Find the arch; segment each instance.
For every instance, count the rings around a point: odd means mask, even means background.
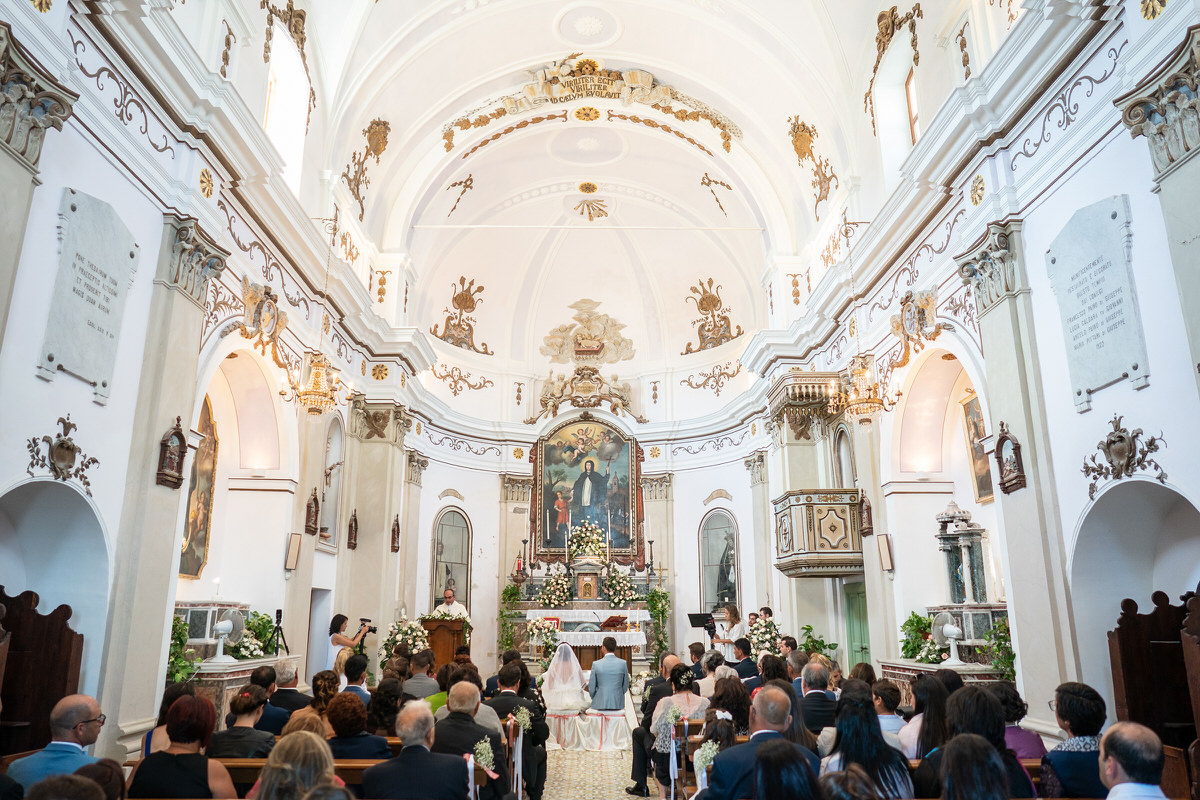
[[[326,430],[320,532],[319,537],[320,541],[336,547],[338,539],[341,488],[345,471],[343,467],[345,455],[345,438],[344,427],[339,415],[332,414]]]
[[[46,478],[35,478],[19,483],[0,496],[0,583],[11,596],[30,589],[40,596],[39,608],[44,614],[64,603],[72,608],[71,627],[84,636],[79,691],[95,696],[98,691],[108,616],[112,569],[106,531],[95,504],[73,485]]]
[[[454,588],[457,601],[469,607],[470,595],[470,558],[473,533],[469,518],[464,510],[457,506],[447,506],[439,511],[435,518],[433,528],[433,549],[431,579],[431,608],[438,605],[443,591],[447,588]]]
[[[857,485],[857,468],[854,460],[853,449],[849,431],[845,423],[838,425],[833,438],[834,461],[836,485],[842,488],[849,488]]]
[[[738,551],[738,531],[735,517],[730,510],[720,507],[711,510],[702,517],[698,532],[701,580],[701,607],[710,610],[725,603],[739,604],[740,598],[740,555]],[[733,573],[731,582],[729,573]]]
[[[1098,689],[1106,697],[1110,720],[1115,719],[1107,631],[1115,627],[1122,599],[1131,597],[1144,609],[1149,609],[1152,591],[1162,590],[1176,603],[1180,595],[1195,588],[1200,578],[1200,511],[1192,501],[1173,487],[1135,477],[1110,484],[1084,509],[1076,528],[1069,571],[1077,653],[1081,667],[1081,680]]]

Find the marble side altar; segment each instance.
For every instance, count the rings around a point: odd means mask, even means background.
[[[197,694],[204,696],[212,701],[217,710],[217,730],[225,729],[224,718],[230,711],[230,700],[238,689],[248,683],[251,672],[261,666],[271,666],[277,669],[279,664],[289,659],[298,670],[300,657],[283,655],[227,662],[205,662],[197,664],[197,670],[194,680]]]
[[[880,677],[891,680],[897,684],[901,694],[901,705],[911,707],[913,703],[910,681],[920,674],[931,674],[945,666],[940,664],[918,662],[910,659],[898,659],[894,660],[880,660]],[[968,663],[954,666],[951,668],[960,675],[966,684],[996,681],[1002,677],[999,672],[987,664]]]

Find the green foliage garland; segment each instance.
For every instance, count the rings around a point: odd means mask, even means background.
[[[185,618],[175,614],[172,619],[172,627],[167,669],[167,683],[174,683],[186,681],[192,677],[195,671],[196,656],[194,650],[187,647],[188,631],[188,625]]]
[[[270,638],[274,630],[274,622],[273,618],[263,613],[255,611],[250,611],[245,622],[245,628],[248,633],[252,633],[257,640],[264,645]]]
[[[1000,619],[984,636],[986,643],[983,649],[990,659],[991,666],[1000,672],[1003,679],[1015,682],[1015,653],[1012,647],[1011,636],[1007,619]]]
[[[498,653],[514,648],[518,616],[515,612],[515,604],[521,600],[521,587],[511,582],[505,586],[500,595],[500,612],[498,616],[498,636],[497,641]]]
[[[921,615],[914,611],[901,626],[901,631],[904,635],[900,643],[901,647],[901,656],[906,659],[918,659],[927,638],[931,631],[931,621],[929,617]]]
[[[668,626],[668,617],[671,609],[670,602],[670,593],[659,588],[649,590],[645,598],[651,619],[651,623],[647,632],[647,648],[653,656],[655,663],[660,663],[662,658],[669,651]]]

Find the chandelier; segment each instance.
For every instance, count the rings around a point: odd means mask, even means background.
[[[870,416],[880,411],[891,411],[896,402],[886,391],[881,391],[879,383],[873,380],[873,371],[867,357],[860,352],[851,359],[848,377],[839,384],[837,380],[830,380],[827,411],[832,415],[844,412],[848,416],[859,418],[860,423],[867,423]]]
[[[332,250],[338,233],[338,210],[336,206],[334,216],[330,219],[322,219],[325,229],[330,235],[325,268],[324,287],[322,294],[320,334],[317,351],[311,356],[309,377],[306,385],[302,386],[295,382],[291,382],[292,398],[312,416],[320,416],[332,410],[339,400],[337,393],[343,386],[334,367],[323,351],[323,339],[329,324],[326,308],[330,262]]]

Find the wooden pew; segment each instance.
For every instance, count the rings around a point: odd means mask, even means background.
[[[11,763],[17,760],[33,754],[40,751],[36,750],[26,751],[0,756],[0,774],[6,773],[8,768]]]
[[[236,784],[253,784],[258,780],[259,774],[267,762],[267,758],[221,758],[215,759],[224,765],[229,772],[232,780]],[[363,771],[383,761],[373,759],[342,759],[334,761],[334,772],[347,784],[354,785],[362,783]],[[487,775],[480,767],[476,766],[473,780],[478,787],[487,783]],[[124,765],[131,769],[138,761],[129,761]]]

